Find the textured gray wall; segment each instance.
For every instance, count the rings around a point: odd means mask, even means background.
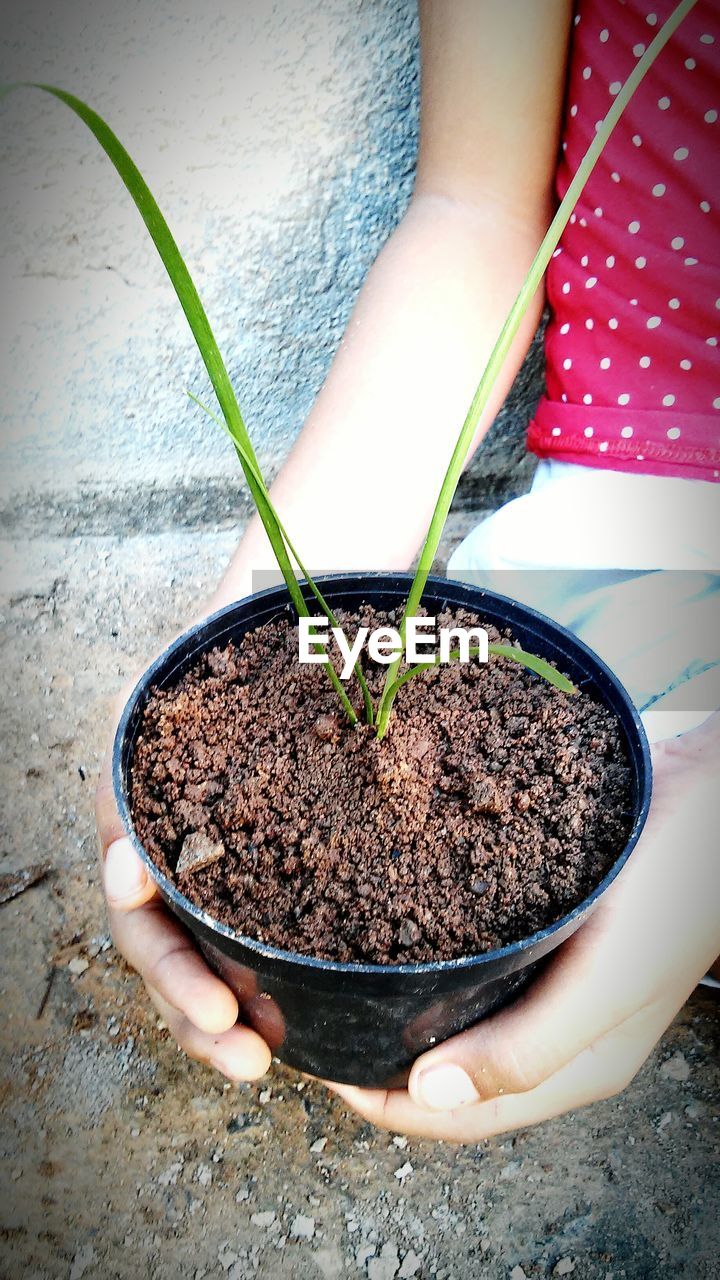
[[[95,105],[115,128],[148,179],[183,249],[214,326],[262,461],[271,474],[283,458],[319,386],[367,268],[407,204],[416,152],[418,67],[415,0],[223,0],[61,0],[54,5],[32,0],[4,19],[0,79],[39,78],[63,85]],[[163,269],[113,169],[83,125],[62,105],[34,91],[21,91],[0,103],[0,287],[2,298],[0,517],[8,525],[102,530],[231,517],[243,508],[236,464],[230,445],[184,396],[185,386],[205,395],[207,380]],[[502,430],[480,460],[492,483],[510,457]],[[510,453],[522,458],[516,431]],[[523,486],[527,463],[511,483]]]

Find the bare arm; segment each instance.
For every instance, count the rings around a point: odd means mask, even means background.
[[[273,500],[310,570],[407,568],[421,542],[453,444],[480,375],[550,217],[571,8],[568,0],[539,5],[533,0],[454,0],[451,5],[421,0],[422,93],[421,134],[415,191],[407,211],[381,252],[363,286],[332,367],[305,426],[273,488]],[[273,557],[258,519],[252,521],[214,599],[216,605],[251,591],[251,570],[274,568]],[[543,304],[540,295],[527,318],[478,432],[477,445],[502,403],[532,339]]]

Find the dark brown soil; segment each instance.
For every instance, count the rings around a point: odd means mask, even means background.
[[[603,877],[623,847],[631,822],[631,783],[619,728],[612,714],[582,693],[569,697],[510,660],[445,666],[410,681],[397,696],[388,735],[381,743],[365,725],[350,728],[321,667],[298,664],[296,629],[283,620],[248,634],[238,647],[212,651],[170,691],[155,691],[149,700],[133,763],[133,815],[138,834],[158,866],[172,876],[187,897],[244,934],[287,949],[326,958],[392,963],[452,958],[490,950],[548,925],[581,901]],[[360,618],[339,617],[349,636],[356,626],[396,621],[367,608]],[[363,659],[371,690],[379,695],[386,670]],[[440,616],[440,625],[478,623],[467,613]],[[359,708],[357,684],[346,686]],[[509,637],[487,627],[491,640]]]

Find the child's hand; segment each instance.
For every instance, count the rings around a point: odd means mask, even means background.
[[[628,1085],[698,981],[720,951],[717,904],[720,900],[720,861],[717,857],[717,768],[720,755],[720,712],[700,730],[661,744],[655,751],[655,789],[648,825],[625,870],[586,925],[558,951],[541,978],[512,1006],[422,1056],[413,1066],[407,1091],[366,1090],[330,1084],[352,1108],[374,1124],[396,1131],[458,1142],[475,1142],[500,1132],[526,1126],[618,1093]]]
[[[238,1004],[231,990],[210,971],[187,933],[162,904],[155,885],[124,832],[113,794],[111,774],[111,745],[104,760],[96,794],[96,815],[104,887],[112,936],[118,950],[143,979],[153,1003],[181,1048],[192,1057],[211,1064],[231,1080],[252,1080],[264,1074],[270,1066],[271,1052],[255,1031],[237,1024]],[[113,733],[128,694],[132,684],[119,697],[113,722]]]

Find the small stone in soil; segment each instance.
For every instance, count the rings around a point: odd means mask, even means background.
[[[376,1253],[376,1246],[366,1241],[356,1250],[355,1257],[356,1266],[360,1269],[364,1268],[366,1264]]]
[[[564,1258],[559,1260],[553,1270],[552,1275],[555,1277],[561,1277],[571,1274],[575,1269],[575,1263],[569,1258]]]
[[[180,1157],[177,1161],[174,1162],[158,1176],[157,1181],[161,1187],[167,1187],[176,1185],[178,1177],[182,1171],[184,1163],[184,1157]]]
[[[290,1237],[297,1239],[311,1240],[315,1232],[315,1218],[301,1214],[297,1214],[292,1223],[290,1229]]]
[[[251,1215],[251,1222],[255,1225],[263,1229],[267,1229],[274,1223],[276,1216],[275,1212],[271,1211],[263,1211]]]
[[[686,1082],[690,1075],[690,1067],[684,1055],[678,1051],[669,1058],[661,1065],[659,1073],[662,1078],[671,1080],[682,1083]]]
[[[229,1244],[225,1243],[220,1248],[218,1252],[218,1260],[224,1271],[229,1271],[239,1259],[239,1255],[233,1250]]]
[[[387,1242],[382,1248],[379,1256],[370,1258],[367,1270],[368,1280],[394,1280],[399,1268],[399,1257],[397,1247],[393,1242]]]
[[[411,1249],[404,1257],[398,1276],[398,1280],[412,1280],[420,1268],[421,1264],[421,1258]]]
[[[411,919],[407,919],[402,922],[399,932],[398,937],[399,944],[403,947],[410,947],[415,945],[419,940],[421,936],[421,931],[416,922]]]
[[[175,872],[178,876],[192,874],[201,870],[221,859],[225,853],[225,847],[221,841],[213,841],[203,832],[193,832],[186,837],[183,843]]]
[[[478,878],[476,878],[471,882],[470,889],[473,894],[477,896],[482,896],[487,890],[489,886],[488,881]]]

